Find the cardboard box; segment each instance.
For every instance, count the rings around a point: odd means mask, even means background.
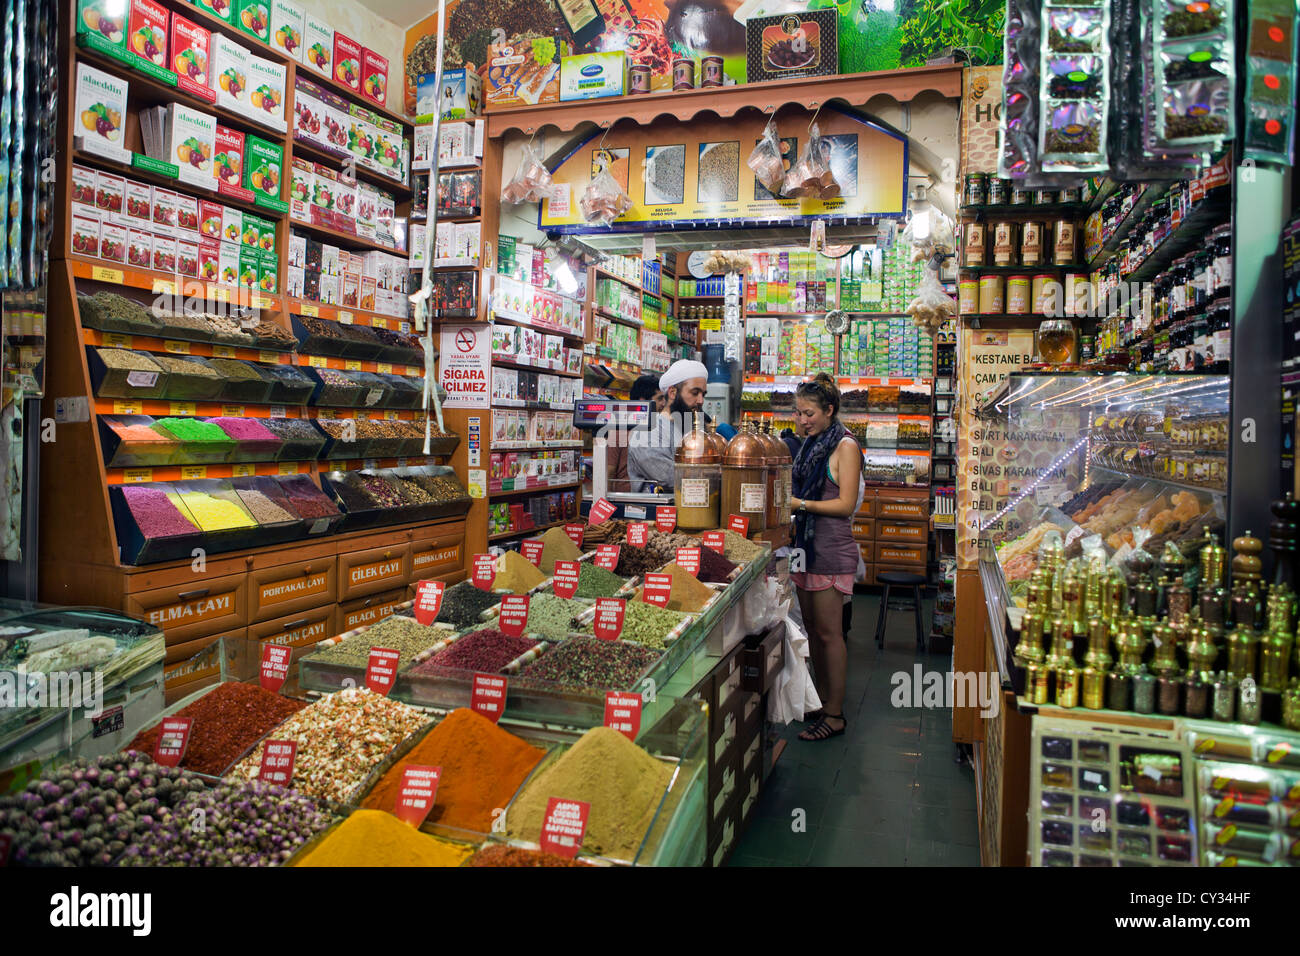
[[[310,13],[305,13],[304,17],[302,62],[311,69],[326,76],[332,76],[333,50],[333,31],[325,21]]]
[[[83,256],[96,257],[100,255],[100,220],[94,216],[73,214],[72,219],[71,239],[70,240],[72,253]]]
[[[72,190],[71,199],[73,203],[93,208],[96,203],[96,172],[92,169],[74,164],[72,168]]]
[[[302,61],[304,48],[303,43],[305,24],[305,13],[302,8],[285,0],[271,0],[271,45],[292,59]]]
[[[354,91],[359,91],[362,67],[362,46],[345,35],[336,31],[334,35],[333,78]]]
[[[152,187],[147,184],[131,181],[127,181],[124,186],[125,196],[125,214],[129,219],[140,220],[143,224],[151,223],[152,193]],[[77,171],[74,166],[74,184]],[[94,189],[93,184],[91,188],[93,197]],[[148,228],[147,224],[140,228]]]
[[[178,194],[174,191],[154,186],[152,194],[152,220],[155,226],[155,231],[165,231],[175,228],[176,224]]]
[[[127,50],[128,16],[127,5],[120,0],[78,0],[77,11],[76,33],[80,36],[93,37],[93,45],[115,50],[124,58]]]
[[[529,40],[489,45],[486,54],[486,88],[483,92],[486,108],[559,102],[560,76],[560,64],[553,56],[566,56],[568,46],[560,43],[558,51],[555,43],[548,38],[543,44],[536,44]],[[552,59],[540,59],[550,52]]]
[[[78,122],[73,123],[74,135],[117,149],[123,149],[123,126],[127,108],[128,82],[97,69],[81,61],[77,66],[75,109]]]
[[[233,23],[235,19],[235,9],[234,4],[237,0],[196,0],[196,6],[228,23]]]
[[[248,71],[250,88],[249,99],[249,108],[252,116],[259,122],[279,130],[285,129],[284,107],[286,76],[286,68],[282,65],[251,54],[248,59]]]
[[[242,188],[245,145],[245,134],[217,125],[215,135],[215,153],[213,163],[213,175],[218,184]]]
[[[219,33],[211,36],[211,71],[215,79],[216,101],[219,105],[242,114],[247,114],[249,107],[248,88],[249,84],[248,65],[249,52],[242,46]]]
[[[177,242],[176,238],[154,235],[152,242],[152,268],[156,271],[175,274],[176,270],[176,262]]]
[[[198,278],[199,256],[198,258],[199,242],[190,240],[177,240],[176,269],[178,275],[190,278]]]
[[[241,242],[243,230],[243,219],[244,213],[234,207],[223,207],[223,230],[219,237],[221,241],[236,244]]]
[[[242,230],[239,244],[243,247],[250,247],[254,249],[260,249],[260,234],[262,222],[258,217],[245,213],[242,217]]]
[[[240,256],[241,246],[235,243],[221,242],[219,252],[219,273],[217,281],[226,285],[238,285],[240,269]]]
[[[121,263],[125,263],[127,251],[128,231],[126,227],[104,222],[101,226],[99,234],[99,256],[106,260]]]
[[[239,7],[236,19],[236,24],[241,31],[265,43],[269,43],[270,37],[270,10],[266,2],[262,0],[238,0]]]
[[[216,203],[205,200],[199,200],[199,207],[200,224],[199,228],[200,238],[219,240],[223,234],[224,207],[220,203]]]
[[[290,267],[303,268],[305,264],[307,238],[300,235],[292,235],[289,240],[288,255],[288,264]]]
[[[292,167],[289,201],[291,218],[301,221],[309,221],[315,179],[312,162],[294,157]]]
[[[128,228],[126,264],[135,268],[148,269],[152,268],[152,250],[153,234],[146,229]]]
[[[211,88],[211,75],[209,71],[211,35],[209,31],[177,14],[171,16],[170,43],[171,67],[178,77],[178,81],[183,89],[189,84],[203,88]]]
[[[387,58],[367,48],[362,49],[362,68],[361,89],[362,95],[382,106],[386,104],[386,95],[388,84],[389,63]]]
[[[482,80],[478,73],[464,68],[443,71],[442,88],[435,88],[435,74],[424,74],[419,77],[417,88],[417,122],[431,122],[436,112],[441,111],[442,119],[462,119],[480,114],[483,100]]]
[[[299,298],[303,297],[304,287],[305,282],[304,271],[301,267],[296,267],[290,266],[287,271],[284,287],[287,295]]]
[[[215,282],[219,280],[220,272],[220,257],[222,244],[220,241],[203,237],[198,244],[198,277],[204,281]]]
[[[262,292],[270,294],[279,293],[278,261],[277,257],[263,252],[258,258],[258,287]]]
[[[746,22],[747,78],[750,83],[763,81],[834,74],[838,72],[838,15],[835,9],[820,10],[761,17],[750,17]]]
[[[363,275],[361,282],[361,289],[360,308],[373,311],[375,308],[375,302],[377,291],[377,285],[375,277]]]
[[[245,289],[252,290],[257,288],[259,279],[259,272],[261,256],[256,249],[241,245],[238,260],[238,284]]]
[[[169,10],[152,0],[131,0],[127,48],[131,53],[158,67],[165,67],[168,62],[168,42]]]
[[[246,138],[245,172],[244,187],[276,199],[280,198],[283,167],[283,147],[251,135]]]
[[[195,110],[178,103],[173,103],[168,108],[168,123],[166,139],[169,150],[167,160],[180,167],[180,180],[208,188],[215,188],[212,159],[216,138],[217,121],[214,115]]]
[[[198,216],[198,198],[178,193],[176,201],[177,214],[176,221],[177,234],[197,241],[199,221]]]
[[[624,51],[611,51],[563,57],[560,62],[559,101],[570,101],[624,95],[627,91],[627,63]]]

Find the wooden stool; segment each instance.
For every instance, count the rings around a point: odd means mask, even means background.
[[[926,580],[923,575],[904,572],[882,572],[877,575],[877,579],[884,587],[879,610],[876,633],[876,641],[878,648],[883,648],[888,615],[891,587],[910,587],[914,604],[917,650],[924,653],[926,649],[922,619],[922,609],[921,588]]]

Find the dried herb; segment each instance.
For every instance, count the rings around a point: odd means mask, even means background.
[[[1185,8],[1172,11],[1166,14],[1163,24],[1166,37],[1173,38],[1191,36],[1212,31],[1218,28],[1223,19],[1223,11],[1214,6],[1206,5],[1206,9],[1194,12]]]
[[[492,673],[501,671],[509,664],[536,647],[536,641],[526,637],[512,637],[494,628],[484,628],[462,636],[445,649],[412,669],[412,675],[435,675],[451,670],[457,670]]]
[[[479,622],[481,613],[501,602],[499,596],[479,588],[470,581],[463,581],[445,590],[442,602],[436,622],[450,625],[458,630]]]
[[[620,577],[615,574],[588,561],[580,563],[578,587],[574,595],[579,598],[592,599],[603,597],[613,597],[626,583],[626,579]]]
[[[577,688],[629,689],[648,667],[660,659],[660,652],[634,644],[621,641],[606,641],[593,637],[575,637],[551,648],[537,660],[526,667],[521,676],[528,679]]]

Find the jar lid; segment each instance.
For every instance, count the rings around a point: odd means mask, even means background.
[[[684,435],[680,444],[674,454],[674,462],[681,464],[717,464],[721,461],[721,457],[710,437],[703,429],[697,427]]]
[[[733,468],[740,467],[763,467],[766,463],[766,450],[763,443],[753,431],[740,431],[727,445],[726,453],[723,459],[724,466]]]

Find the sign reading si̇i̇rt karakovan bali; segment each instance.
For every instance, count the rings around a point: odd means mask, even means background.
[[[830,150],[829,163],[842,192],[835,199],[778,198],[760,184],[746,162],[762,134],[768,116],[750,109],[735,117],[703,123],[660,120],[649,126],[616,128],[607,135],[598,129],[563,158],[552,174],[558,195],[541,203],[538,228],[563,233],[649,230],[724,224],[773,225],[796,223],[818,218],[835,220],[904,216],[906,209],[907,140],[845,110],[827,105],[816,119]],[[610,228],[590,225],[583,218],[580,202],[594,175],[607,166],[634,203]],[[809,112],[782,111],[777,123],[787,170],[796,163],[809,135]]]
[[[491,359],[490,342],[490,326],[485,324],[466,324],[462,325],[443,325],[440,331],[439,376],[440,383],[448,396],[442,407],[479,408],[490,408],[489,380]]]

